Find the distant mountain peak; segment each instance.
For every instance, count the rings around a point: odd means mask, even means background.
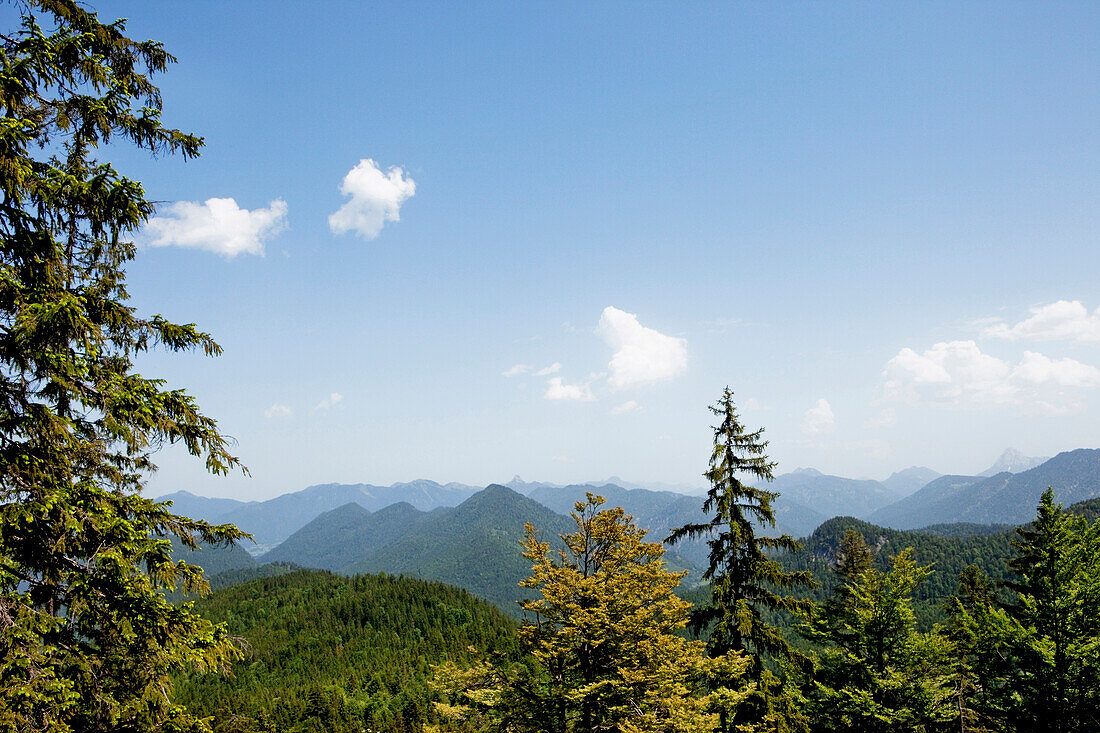
[[[993,465],[977,475],[984,476],[993,476],[1003,472],[1018,473],[1034,468],[1049,460],[1049,457],[1027,457],[1020,451],[1014,448],[1007,448]]]
[[[938,472],[924,466],[914,466],[895,472],[881,483],[900,498],[910,495],[942,475]]]
[[[820,471],[811,467],[800,467],[795,469],[790,473],[795,474],[815,476],[820,476],[825,475]]]

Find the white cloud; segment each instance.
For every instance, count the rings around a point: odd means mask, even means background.
[[[571,385],[563,384],[562,377],[553,377],[547,381],[548,388],[544,396],[549,400],[593,401],[595,399],[588,384],[576,385]]]
[[[267,208],[249,210],[240,208],[233,198],[210,198],[203,203],[184,201],[175,202],[166,208],[164,214],[150,218],[143,230],[145,244],[153,247],[174,246],[211,251],[230,258],[242,253],[262,255],[264,251],[263,241],[286,229],[287,204],[280,199],[273,200]]]
[[[314,410],[326,410],[336,406],[343,401],[343,397],[340,393],[332,392],[329,396],[318,403],[314,408]]]
[[[687,348],[685,339],[665,335],[653,329],[642,326],[635,315],[610,306],[604,309],[596,332],[615,350],[609,365],[610,373],[608,383],[614,390],[673,378],[687,369]]]
[[[974,341],[939,342],[920,354],[909,348],[904,348],[888,362],[884,371],[886,397],[916,402],[921,401],[957,406],[1005,405],[1036,409],[1049,413],[1061,413],[1077,409],[1077,392],[1100,386],[1100,369],[1068,358],[1053,359],[1035,352],[1025,351],[1022,360],[1014,366],[996,357],[982,353]]]
[[[293,416],[293,410],[288,406],[276,403],[265,410],[263,414],[265,418],[270,419],[282,418],[283,419],[289,418]]]
[[[365,239],[372,239],[378,236],[386,222],[398,222],[400,206],[415,193],[415,182],[399,167],[391,167],[384,173],[371,158],[361,160],[343,179],[340,190],[343,195],[351,198],[327,219],[331,230],[338,235],[352,230]]]
[[[983,330],[983,336],[1012,340],[1032,340],[1036,341],[1057,340],[1075,340],[1085,342],[1100,341],[1100,307],[1090,314],[1085,306],[1079,301],[1062,301],[1032,308],[1030,317],[1011,326],[1003,322],[998,322],[988,326]]]
[[[562,455],[552,456],[552,460],[559,463],[569,463],[573,460],[566,456]]]
[[[822,397],[816,404],[804,413],[801,429],[808,435],[817,435],[833,431],[835,427],[835,416],[829,403]]]
[[[530,371],[532,367],[530,365],[522,364],[516,364],[502,373],[502,376],[510,378],[521,375]]]
[[[742,404],[742,410],[749,411],[762,411],[770,409],[770,408],[764,405],[755,398],[750,397]]]
[[[562,367],[561,363],[557,362],[533,373],[534,375],[539,377],[552,375],[559,372]]]
[[[1040,353],[1025,351],[1022,361],[1013,369],[1013,378],[1022,384],[1035,386],[1050,385],[1057,387],[1079,389],[1100,386],[1100,369],[1068,358],[1054,360]]]
[[[643,408],[634,400],[629,400],[611,409],[611,414],[615,415],[632,413],[640,411]]]
[[[896,424],[897,420],[896,411],[892,408],[886,408],[877,415],[867,419],[864,423],[864,427],[874,429],[888,427]]]

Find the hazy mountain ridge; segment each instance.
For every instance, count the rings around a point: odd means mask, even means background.
[[[199,496],[183,491],[161,497],[160,500],[172,500],[174,509],[182,514],[215,522],[234,524],[255,537],[256,546],[245,546],[255,552],[261,552],[281,542],[321,514],[352,502],[370,511],[377,511],[396,503],[405,502],[423,512],[441,506],[455,506],[482,489],[454,482],[443,484],[423,479],[409,482],[399,482],[386,487],[367,484],[318,484],[293,493],[289,492],[265,501],[241,502],[235,500]]]
[[[896,472],[881,482],[888,490],[900,497],[908,496],[942,475],[938,472],[926,467],[914,466],[909,468]]]
[[[785,501],[800,505],[826,517],[847,515],[864,518],[877,509],[888,505],[901,498],[901,494],[890,490],[883,482],[867,479],[860,480],[825,474],[813,469],[802,469],[777,476],[774,481],[762,487],[780,493],[777,503]]]
[[[423,513],[407,502],[399,502],[373,513],[354,502],[343,505],[318,516],[273,549],[259,557],[260,563],[290,562],[306,567],[337,571],[381,548],[398,541],[420,523],[438,516],[439,509]]]
[[[482,489],[458,483],[442,484],[424,479],[381,486],[366,484],[320,484],[263,501],[242,502],[234,499],[202,497],[183,491],[164,496],[179,513],[220,523],[232,523],[255,536],[255,542],[242,542],[244,549],[268,559],[338,570],[380,547],[366,537],[409,530],[405,522],[420,521],[417,515],[444,507],[456,507]],[[1024,520],[1038,496],[1034,486],[1014,495],[1024,473],[1037,478],[1036,467],[1019,474],[1003,473],[997,476],[941,476],[927,467],[913,467],[896,472],[883,481],[845,478],[806,468],[779,475],[763,487],[781,494],[774,505],[778,526],[760,531],[806,536],[831,516],[847,515],[903,529],[953,522],[1008,523]],[[655,540],[662,540],[677,526],[705,521],[700,496],[604,481],[566,485],[524,480],[517,475],[505,486],[564,516],[589,492],[604,495],[610,506],[621,505]],[[1089,497],[1091,489],[1079,491],[1071,487],[1100,483],[1090,471],[1100,472],[1100,467],[1083,468],[1080,478],[1070,481],[1056,466],[1043,480],[1050,482],[1070,502]],[[322,516],[340,509],[344,516],[327,518],[321,527],[343,538],[340,549],[317,549],[327,543],[307,532],[285,547],[281,544]],[[705,564],[707,552],[703,541],[682,543],[673,549],[688,563]],[[994,465],[1018,466],[1032,460],[1009,448]],[[371,519],[370,515],[404,502],[407,516],[385,515]],[[364,512],[354,513],[347,505],[359,506]],[[1004,505],[996,509],[986,506],[999,501]],[[222,568],[222,557],[211,561]]]
[[[676,526],[707,521],[701,497],[608,485],[533,486],[524,482],[531,493],[527,497],[502,485],[491,485],[456,506],[422,511],[407,502],[397,502],[374,512],[353,501],[319,514],[258,560],[331,570],[347,574],[385,572],[437,580],[455,585],[513,611],[520,594],[518,583],[531,570],[519,547],[524,525],[529,522],[550,542],[575,528],[567,513],[588,493],[604,495],[608,506],[622,506],[648,534],[650,540],[663,541]],[[1002,535],[1010,526],[1031,520],[1041,491],[1051,484],[1065,505],[1100,496],[1100,450],[1079,450],[1061,454],[1041,466],[1019,474],[1003,473],[993,477],[941,476],[908,497],[872,512],[869,520],[838,512],[845,522],[869,522],[892,533],[909,530],[946,540],[953,538]],[[767,532],[786,532],[798,537],[808,537],[836,523],[831,518],[789,499],[789,495],[857,507],[883,500],[881,483],[829,476],[813,470],[802,470],[778,477],[768,488],[782,490],[774,505],[778,527]],[[681,542],[671,548],[669,561],[693,571],[693,577],[707,564],[706,539]],[[220,553],[208,557],[220,569],[254,566],[252,558],[237,550],[238,556]]]
[[[1053,487],[1058,501],[1067,505],[1076,503],[1100,496],[1100,449],[1079,449],[1061,453],[1038,466],[1016,474],[1004,472],[991,477],[973,476],[945,476],[935,480],[909,497],[873,513],[869,520],[878,524],[904,530],[942,523],[969,522],[981,524],[1014,524],[1029,521],[1043,491],[1049,486]]]

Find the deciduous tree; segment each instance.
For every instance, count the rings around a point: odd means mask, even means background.
[[[708,659],[702,642],[687,640],[677,633],[686,626],[690,604],[674,595],[684,573],[673,573],[664,566],[662,544],[645,542],[644,534],[620,508],[600,510],[604,498],[589,494],[587,501],[576,504],[577,531],[562,537],[564,548],[554,554],[529,525],[523,553],[532,563],[532,575],[522,583],[536,594],[521,605],[528,616],[519,633],[520,647],[534,663],[526,672],[482,665],[461,670],[449,665],[437,668],[437,680],[451,684],[439,713],[456,729],[484,730],[492,728],[560,733],[607,731],[667,733],[712,731],[718,723],[718,710],[734,710],[753,689],[743,678],[750,661],[737,653]]]

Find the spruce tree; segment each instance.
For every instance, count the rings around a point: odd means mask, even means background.
[[[912,593],[931,571],[916,564],[911,547],[893,557],[893,567],[886,572],[872,566],[870,553],[861,534],[851,530],[846,533],[835,571],[841,581],[831,598],[801,631],[821,649],[813,674],[808,676],[804,707],[816,731],[859,731],[866,733],[925,732],[956,718],[950,685],[949,644],[938,633],[918,634],[912,607]]]
[[[712,518],[707,522],[690,524],[674,529],[667,541],[672,544],[687,538],[705,537],[709,547],[709,562],[703,578],[711,583],[711,603],[692,612],[692,626],[698,630],[709,629],[708,649],[717,654],[745,651],[755,656],[755,671],[762,669],[762,659],[767,656],[789,659],[798,655],[767,616],[775,612],[806,610],[809,602],[795,598],[790,591],[813,586],[811,572],[785,572],[775,554],[799,550],[800,544],[787,534],[772,538],[757,531],[775,527],[775,516],[772,504],[779,494],[741,482],[742,474],[756,481],[771,481],[776,463],[770,462],[765,452],[768,443],[762,439],[764,428],[749,433],[741,422],[734,405],[732,392],[727,386],[720,401],[709,408],[720,420],[714,428],[714,444],[708,471],[702,475],[711,483],[702,510]]]
[[[189,520],[141,495],[143,481],[155,468],[151,455],[163,444],[180,442],[217,474],[237,466],[225,439],[187,393],[135,372],[134,357],[158,345],[172,351],[199,349],[212,356],[220,351],[215,341],[192,325],[176,325],[157,315],[142,318],[128,302],[123,265],[136,254],[132,235],[155,210],[139,184],[95,156],[110,143],[128,142],[154,153],[198,154],[202,139],[161,125],[161,95],[149,78],[174,60],[158,42],[128,39],[123,21],[106,24],[74,0],[29,0],[19,4],[20,26],[0,33],[0,190],[0,544],[0,731],[199,731],[207,726],[172,701],[172,675],[184,670],[221,668],[238,655],[223,629],[166,600],[162,590],[181,584],[193,590],[204,585],[200,569],[171,559],[169,536],[193,547],[199,542],[229,542],[241,536],[235,528]]]
[[[741,477],[746,474],[749,481],[771,481],[776,464],[768,460],[762,428],[748,433],[735,410],[732,391],[727,386],[720,400],[708,409],[720,419],[714,430],[714,443],[708,471],[703,474],[711,484],[702,508],[712,518],[705,522],[685,525],[674,530],[666,541],[672,544],[687,538],[705,538],[709,547],[708,566],[702,577],[711,585],[711,602],[692,611],[691,624],[696,633],[707,633],[709,654],[748,653],[752,662],[749,673],[758,687],[748,704],[740,707],[735,717],[721,716],[720,729],[724,731],[763,721],[768,730],[802,730],[805,724],[791,697],[784,692],[785,681],[776,672],[788,667],[803,668],[810,660],[789,643],[773,619],[781,612],[806,613],[813,603],[792,594],[813,585],[811,571],[786,572],[777,558],[778,553],[797,551],[801,545],[789,535],[769,536],[757,532],[775,527],[775,516],[772,504],[779,494],[742,482]]]
[[[1053,489],[1048,488],[1041,497],[1035,522],[1017,529],[1016,556],[1008,563],[1018,577],[1008,585],[1018,595],[1005,609],[1018,626],[1008,642],[1019,660],[1015,676],[1010,683],[1021,704],[1009,713],[1017,720],[1050,731],[1091,731],[1100,728],[1100,553],[1100,525],[1066,512],[1055,500]]]
[[[1021,627],[998,604],[998,591],[993,581],[978,567],[970,565],[959,575],[957,592],[946,603],[947,618],[943,631],[951,646],[951,662],[958,729],[967,733],[981,733],[1005,729],[1011,717],[1010,712],[1019,698],[1012,686],[1020,666],[1012,641],[1020,636]]]

